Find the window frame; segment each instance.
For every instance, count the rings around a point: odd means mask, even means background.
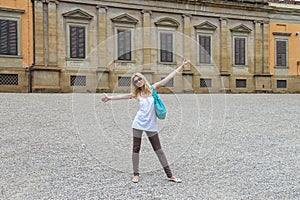
[[[17,50],[16,54],[0,54],[0,57],[11,57],[18,58],[22,57],[22,19],[21,15],[25,12],[22,10],[8,10],[2,11],[0,7],[0,19],[3,20],[7,20],[16,21],[16,37],[17,42],[16,46]]]
[[[176,45],[175,40],[176,42],[176,36],[175,31],[177,30],[171,27],[158,27],[158,62],[161,63],[171,64],[175,63],[175,59]],[[171,34],[172,36],[172,52],[171,50],[172,56],[172,61],[162,61],[161,54],[162,47],[161,44],[161,34]]]
[[[89,25],[87,21],[87,23],[80,22],[82,23],[76,22],[67,22],[67,27],[66,31],[67,35],[67,59],[70,60],[85,60],[87,57],[88,48],[89,44],[88,35],[88,29]],[[83,27],[85,31],[85,53],[84,58],[77,58],[71,57],[71,37],[70,32],[71,27]]]
[[[288,64],[289,62],[288,57],[289,59],[289,54],[288,50],[289,46],[288,38],[284,37],[276,37],[274,43],[275,41],[274,45],[274,49],[275,47],[274,52],[275,52],[274,55],[275,66],[273,67],[278,68],[288,69],[289,68],[289,64]],[[285,42],[286,46],[286,49],[285,54],[286,52],[285,58],[285,62],[286,60],[285,66],[279,65],[278,64],[277,55],[278,57],[277,52],[277,42]]]
[[[115,43],[114,54],[114,58],[115,62],[125,62],[129,63],[134,62],[135,56],[135,54],[133,50],[135,44],[133,39],[135,34],[134,32],[135,28],[135,25],[131,24],[114,23],[114,33],[115,37],[114,41]],[[118,51],[119,53],[118,38],[118,30],[125,30],[130,31],[131,44],[130,45],[130,51],[131,59],[129,60],[120,60],[119,58]]]
[[[199,87],[202,89],[208,88],[212,88],[212,81],[213,83],[212,78],[200,78],[199,81],[200,79]],[[204,86],[203,84],[204,82]]]
[[[197,51],[197,63],[200,65],[212,65],[213,63],[213,35],[212,31],[211,33],[205,32],[207,33],[201,32],[197,32],[197,48],[198,46]],[[200,45],[200,36],[209,37],[210,41],[210,43],[209,62],[201,62],[200,56],[201,57],[200,53],[200,49],[202,49]]]
[[[117,25],[115,28],[116,41],[115,42],[115,48],[116,52],[115,53],[116,57],[115,59],[116,61],[125,62],[132,62],[134,57],[134,50],[133,52],[134,42],[133,38],[134,32],[134,27],[133,27],[129,25]],[[130,51],[128,52],[130,56],[130,59],[120,59],[119,50],[119,36],[118,31],[121,30],[130,32]]]
[[[70,55],[69,53],[69,55],[71,59],[85,59],[87,55],[86,52],[87,48],[86,50],[86,36],[87,30],[86,32],[86,27],[78,25],[79,26],[75,26],[71,25],[69,27],[69,45],[70,43],[69,48]],[[77,48],[76,52],[76,56],[74,57],[72,57],[72,44],[71,40],[72,40],[71,32],[71,28],[76,28],[76,32],[80,31],[78,30],[82,28],[84,29],[84,48],[83,46],[84,52],[84,56],[82,57],[79,56],[79,52],[77,51],[79,51],[78,47],[79,43],[78,40],[78,34],[76,37],[77,45],[76,50]]]
[[[276,88],[279,89],[287,89],[288,81],[287,80],[279,79],[277,80],[276,81]],[[284,88],[282,85],[284,82]]]
[[[233,59],[233,66],[236,67],[247,67],[248,65],[248,35],[242,34],[234,34],[233,37],[233,55],[232,53]],[[237,64],[236,61],[236,39],[244,39],[245,43],[244,50],[244,64]]]
[[[248,83],[247,79],[243,78],[236,78],[235,81],[235,88],[238,89],[246,89],[247,87],[247,83],[248,85],[247,81]],[[238,82],[243,83],[241,82],[245,82],[245,86],[240,86],[239,87]]]

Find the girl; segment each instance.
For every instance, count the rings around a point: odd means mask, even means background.
[[[133,131],[133,146],[132,159],[134,176],[132,180],[136,184],[139,180],[139,155],[142,136],[143,131],[145,131],[154,150],[167,176],[170,181],[178,183],[182,182],[180,179],[173,176],[165,155],[161,147],[161,146],[158,134],[157,119],[155,112],[154,105],[154,100],[152,96],[152,90],[150,85],[144,76],[140,73],[135,73],[131,78],[131,93],[115,96],[109,96],[105,94],[101,101],[106,102],[112,100],[130,99],[133,98],[139,100],[140,108],[135,117],[132,125]],[[168,83],[173,77],[177,74],[186,66],[190,64],[190,60],[184,60],[182,64],[178,68],[172,72],[162,80],[153,84],[154,89],[156,90]]]

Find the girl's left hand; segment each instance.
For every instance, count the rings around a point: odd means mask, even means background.
[[[189,65],[190,65],[191,61],[189,60],[184,59],[183,64],[182,62],[182,66],[183,68]]]

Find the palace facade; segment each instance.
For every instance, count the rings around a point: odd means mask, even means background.
[[[297,13],[297,8],[285,8],[268,5],[267,0],[237,1],[179,0],[158,1],[150,0],[130,0],[126,1],[108,0],[88,0],[84,1],[74,0],[37,0],[27,1],[21,8],[19,0],[8,0],[0,2],[0,16],[1,24],[0,39],[1,44],[7,42],[7,52],[1,45],[0,58],[0,74],[1,78],[0,91],[17,92],[130,92],[130,78],[133,72],[142,72],[151,83],[161,80],[165,76],[173,70],[186,58],[191,60],[193,64],[172,80],[160,92],[173,92],[180,93],[184,92],[207,93],[229,92],[235,93],[274,92],[300,92],[299,73],[300,57],[298,52],[299,44],[300,19]],[[10,33],[10,25],[13,21],[17,21],[17,34]],[[18,46],[17,52],[12,48],[14,35],[18,38],[17,42]],[[9,76],[17,78],[13,85],[8,80]],[[16,17],[11,19],[11,12]]]
[[[32,4],[30,0],[1,0],[0,5],[0,92],[27,92],[30,85],[29,79],[29,74],[24,67],[32,65],[34,59],[33,34],[33,19]]]

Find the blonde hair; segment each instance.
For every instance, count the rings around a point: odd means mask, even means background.
[[[138,99],[140,98],[141,94],[142,91],[148,94],[148,95],[152,95],[152,90],[149,83],[148,82],[145,77],[145,76],[140,73],[136,73],[132,75],[131,80],[131,92],[133,96],[133,98]],[[142,79],[144,83],[145,84],[141,87],[137,87],[135,83],[134,82],[134,78],[137,77],[142,78]]]

